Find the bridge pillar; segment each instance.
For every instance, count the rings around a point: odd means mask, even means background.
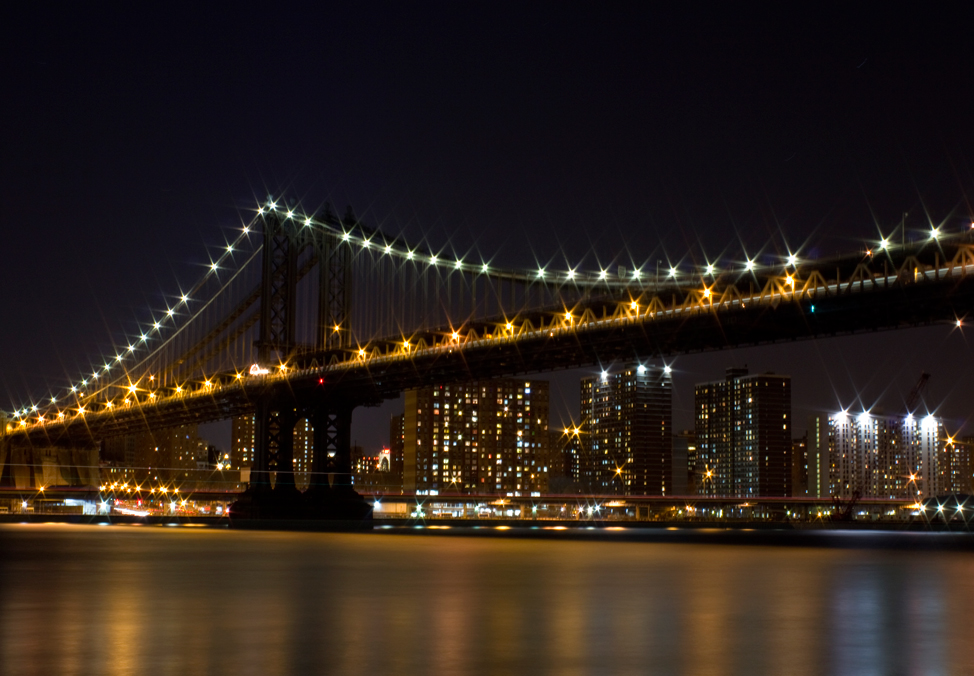
[[[351,418],[354,405],[346,404],[319,404],[310,411],[314,432],[314,441],[311,484],[305,495],[305,505],[309,514],[318,518],[354,520],[371,520],[372,507],[354,490],[352,483],[351,442]]]
[[[312,485],[317,486],[327,485],[336,488],[352,486],[351,475],[351,424],[352,406],[322,406],[315,410],[312,417],[314,433],[313,476]]]
[[[255,417],[254,459],[251,474],[251,486],[258,492],[271,490],[271,473],[275,474],[274,490],[296,490],[293,466],[293,438],[294,428],[298,419],[293,405],[282,405],[270,398],[265,397],[257,402]]]

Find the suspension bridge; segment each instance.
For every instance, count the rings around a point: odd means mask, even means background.
[[[340,218],[329,209],[310,215],[268,200],[210,266],[196,284],[61,391],[21,407],[8,418],[0,448],[6,456],[11,447],[91,447],[110,437],[254,414],[256,433],[249,508],[252,515],[292,512],[298,505],[293,472],[293,427],[304,417],[314,425],[312,483],[304,498],[341,507],[318,510],[319,515],[358,515],[364,508],[351,489],[350,425],[353,410],[425,385],[506,376],[765,343],[947,322],[961,326],[974,309],[974,242],[971,231],[949,233],[935,227],[907,244],[883,239],[848,254],[815,261],[795,255],[647,271],[639,267],[506,269],[489,262],[446,256],[387,235],[358,221],[351,211]]]

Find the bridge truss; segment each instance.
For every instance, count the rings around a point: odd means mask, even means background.
[[[783,260],[665,271],[663,279],[637,269],[502,269],[489,262],[450,257],[392,238],[359,222],[351,211],[340,219],[328,209],[310,216],[268,202],[195,286],[92,369],[45,405],[33,404],[18,411],[5,429],[7,444],[85,445],[116,435],[254,413],[257,428],[253,485],[269,486],[272,471],[280,485],[293,487],[292,429],[302,417],[314,422],[313,489],[347,486],[350,477],[349,430],[352,410],[426,384],[484,378],[867,330],[890,329],[941,321],[961,324],[974,310],[974,247],[969,233],[942,235],[935,229],[922,241],[896,247],[885,240],[873,249],[824,260]]]

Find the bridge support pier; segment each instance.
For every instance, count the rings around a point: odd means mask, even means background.
[[[350,432],[353,406],[348,404],[337,405],[318,402],[299,408],[294,401],[281,401],[264,397],[257,404],[255,415],[255,436],[254,459],[250,485],[244,495],[231,508],[231,517],[247,519],[288,519],[371,520],[371,507],[352,487]],[[301,417],[307,417],[313,422],[314,440],[310,487],[303,495],[296,488],[293,468],[294,458],[294,427]]]
[[[354,489],[352,483],[351,442],[351,425],[352,405],[331,405],[321,404],[309,411],[314,431],[314,440],[311,484],[304,495],[306,510],[315,518],[354,520],[371,519],[372,508]]]

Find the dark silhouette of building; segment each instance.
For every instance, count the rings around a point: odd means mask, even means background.
[[[696,495],[696,462],[697,458],[696,445],[696,436],[693,430],[685,430],[675,435],[673,442],[672,479],[672,495]]]

